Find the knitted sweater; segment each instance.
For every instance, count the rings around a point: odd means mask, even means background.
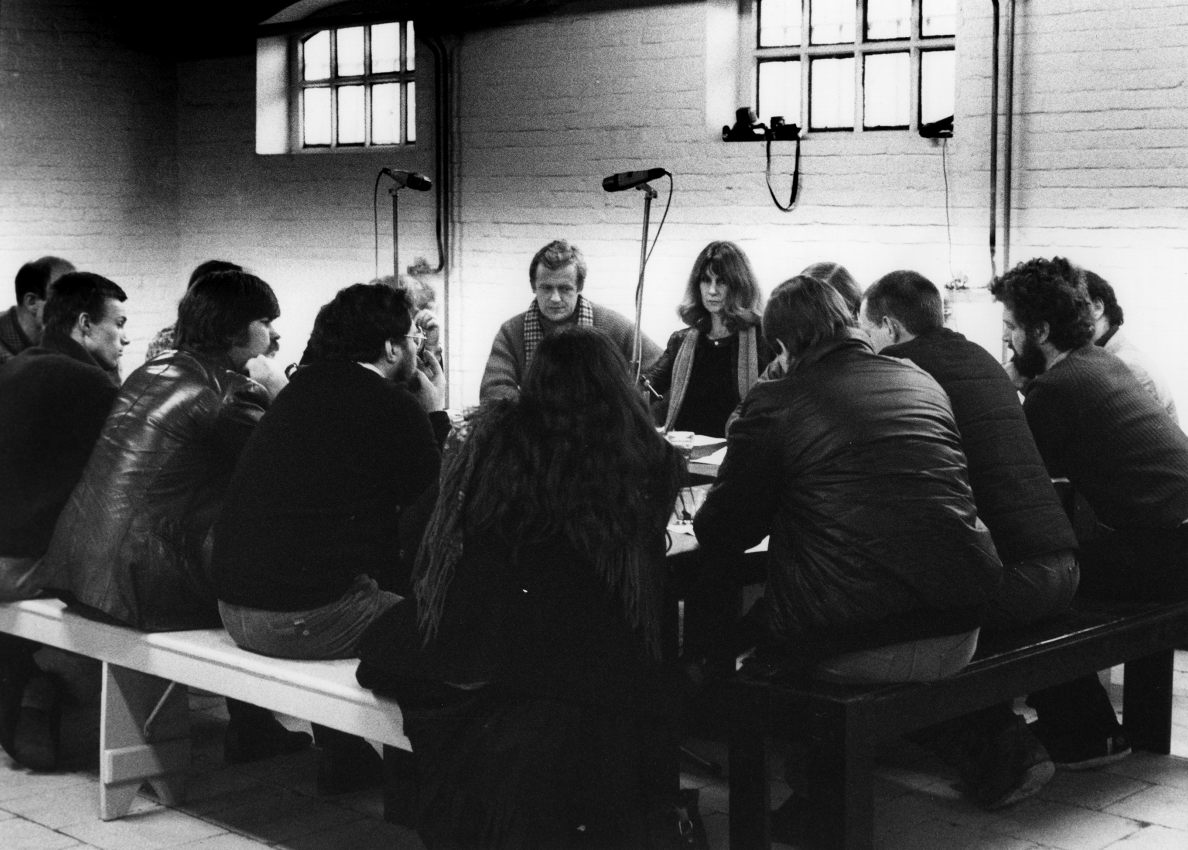
[[[981,346],[944,327],[899,344],[884,348],[881,354],[908,359],[933,376],[949,396],[968,465],[969,479],[980,519],[987,525],[1004,565],[1076,547],[1076,539],[1033,440],[1016,391],[1001,365]]]
[[[524,329],[526,313],[520,313],[505,322],[496,334],[480,385],[480,402],[517,393],[528,363],[525,356]],[[594,327],[608,334],[627,360],[631,361],[634,324],[619,313],[591,301]],[[642,364],[646,370],[662,352],[646,335],[642,335]]]
[[[1067,477],[1086,499],[1102,523],[1115,528],[1175,528],[1188,518],[1188,438],[1136,379],[1125,363],[1092,343],[1069,352],[1067,356],[1031,383],[1023,407],[1039,450],[1052,477]]]
[[[356,363],[324,362],[302,367],[279,395],[248,441],[229,487],[214,532],[212,569],[220,600],[270,611],[298,611],[324,606],[342,597],[358,574],[367,574],[383,583],[398,571],[401,559],[398,523],[401,515],[437,479],[440,463],[439,445],[450,428],[445,413],[426,414],[409,390]]]

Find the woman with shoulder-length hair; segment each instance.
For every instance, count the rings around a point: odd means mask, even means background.
[[[418,768],[419,833],[428,848],[490,848],[647,847],[644,835],[658,810],[671,816],[679,794],[675,743],[670,731],[678,679],[660,660],[666,526],[683,471],[683,460],[657,433],[630,379],[628,364],[607,336],[595,329],[573,326],[544,337],[528,369],[518,398],[492,400],[483,406],[445,456],[439,497],[418,554],[413,597],[402,601],[372,625],[360,643],[360,683],[393,693],[400,702]]]
[[[663,355],[647,373],[648,383],[664,399],[659,408],[666,430],[683,430],[714,437],[724,437],[726,420],[774,356],[758,331],[761,318],[762,298],[751,266],[743,250],[730,241],[717,241],[706,246],[695,260],[678,314],[688,327],[672,334]]]

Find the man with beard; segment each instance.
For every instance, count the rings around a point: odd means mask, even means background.
[[[436,481],[440,463],[439,448],[450,428],[444,409],[444,376],[435,356],[417,359],[423,333],[413,325],[408,293],[379,283],[348,286],[318,312],[309,346],[317,355],[298,371],[262,419],[242,455],[215,528],[212,566],[223,621],[231,637],[242,647],[271,656],[304,659],[352,658],[365,627],[401,598],[392,589],[407,593],[399,533],[402,514]],[[336,794],[377,784],[382,779],[382,762],[364,740],[315,724],[315,740],[323,751],[316,782],[320,794]]]
[[[1096,528],[1080,539],[1081,597],[1112,600],[1165,601],[1188,597],[1188,438],[1137,380],[1125,363],[1092,342],[1095,323],[1083,271],[1062,258],[1030,260],[992,282],[991,292],[1004,307],[1004,341],[1012,348],[1014,365],[1023,376],[1032,378],[1023,408],[1044,463],[1052,477],[1066,477],[1097,516]],[[1094,674],[1030,697],[1040,719],[1034,729],[1057,764],[1077,768],[1095,767],[1124,757],[1131,749],[1105,691]]]

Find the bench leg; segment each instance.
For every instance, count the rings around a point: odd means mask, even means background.
[[[101,722],[100,766],[100,813],[103,821],[124,817],[143,782],[150,782],[162,803],[171,804],[181,802],[186,774],[190,765],[190,735],[187,690],[182,685],[167,693],[171,682],[104,662]],[[146,735],[146,720],[153,718]]]
[[[873,789],[869,761],[846,744],[844,729],[839,731],[835,739],[811,741],[810,776],[813,784],[810,792],[814,816],[808,825],[812,846],[840,850],[873,850]]]
[[[767,749],[765,737],[761,730],[747,727],[745,723],[736,723],[730,732],[728,757],[729,787],[729,850],[770,850],[770,795],[767,777]]]
[[[1127,662],[1125,666],[1123,694],[1123,719],[1128,736],[1134,748],[1161,754],[1170,754],[1172,728],[1174,650],[1167,650]]]

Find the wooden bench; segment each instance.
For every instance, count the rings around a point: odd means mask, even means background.
[[[306,661],[274,659],[238,648],[223,629],[149,633],[96,621],[69,610],[59,600],[42,599],[0,604],[0,631],[102,661],[100,772],[100,813],[104,821],[124,816],[144,781],[150,782],[161,801],[170,804],[181,801],[191,760],[187,686],[223,695],[367,738],[401,750],[412,749],[403,732],[401,712],[395,701],[361,687],[355,680],[356,660]]]
[[[750,681],[741,676],[723,683],[712,693],[729,745],[729,830],[731,850],[770,849],[770,800],[767,773],[768,738],[802,741],[808,745],[814,816],[809,826],[814,847],[868,850],[873,847],[872,779],[869,757],[873,744],[1125,662],[1123,715],[1132,747],[1166,755],[1171,750],[1173,649],[1188,640],[1188,602],[1165,605],[1095,605],[1077,602],[1077,608],[1055,623],[1020,631],[997,643],[984,642],[974,662],[956,677],[932,683],[883,686],[845,686],[809,680]]]

